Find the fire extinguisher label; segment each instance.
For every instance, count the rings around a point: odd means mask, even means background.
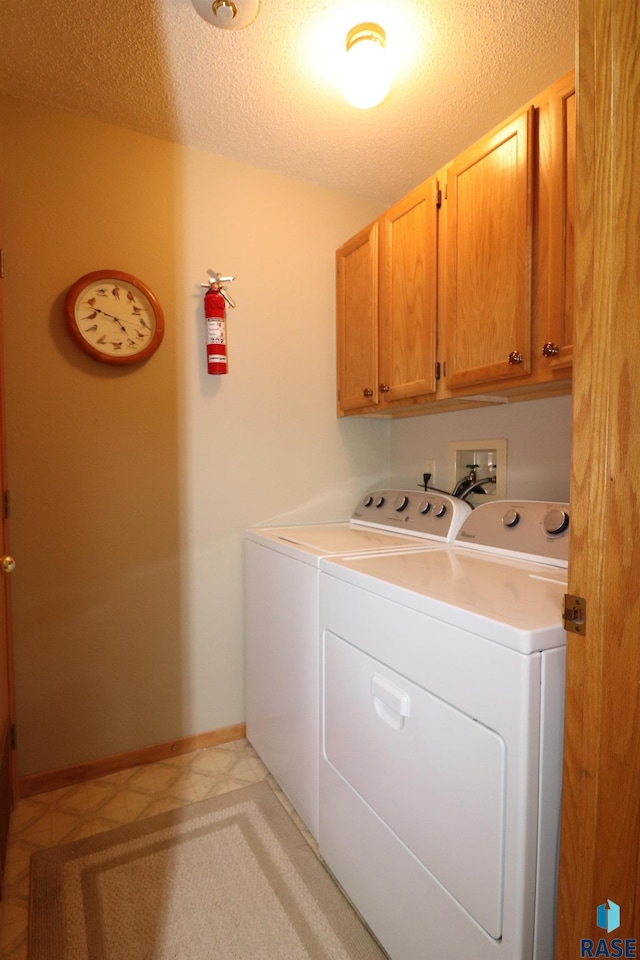
[[[227,371],[227,365],[226,346],[219,344],[207,344],[207,358],[208,372],[212,374],[225,374]]]
[[[207,336],[209,344],[225,344],[226,342],[225,323],[223,319],[207,318]]]

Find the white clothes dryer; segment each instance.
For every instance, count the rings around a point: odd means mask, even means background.
[[[451,542],[471,509],[465,502],[439,493],[398,490],[379,490],[366,494],[356,506],[350,520],[332,523],[270,528],[251,528],[245,535],[245,680],[247,737],[291,801],[314,837],[318,836],[319,697],[319,642],[318,638],[319,566],[322,557],[423,549]]]
[[[410,553],[322,559],[320,566],[321,683],[320,854],[393,960],[470,960],[549,960],[553,952],[562,755],[565,646],[562,611],[566,582],[569,513],[567,504],[492,502],[477,508],[465,520],[452,546]]]

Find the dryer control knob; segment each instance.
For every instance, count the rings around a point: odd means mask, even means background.
[[[364,507],[370,507],[373,502],[373,498],[371,495],[367,495],[365,498],[363,503]]]
[[[427,515],[431,509],[431,504],[429,500],[424,500],[426,501],[421,502],[418,509],[421,514]]]
[[[439,518],[444,517],[447,511],[447,507],[446,504],[439,504],[435,509],[435,516]]]
[[[511,508],[503,515],[502,519],[503,525],[509,528],[513,528],[518,525],[520,519],[520,515],[516,509]]]
[[[397,512],[401,512],[406,509],[409,503],[409,497],[403,494],[397,497],[394,503],[394,507]]]
[[[559,508],[552,508],[546,515],[543,521],[543,527],[545,532],[550,535],[557,535],[563,532],[568,528],[569,522],[569,516],[567,512]]]
[[[375,508],[379,508],[383,506],[385,502],[385,500],[384,496],[381,496],[376,499],[375,504]]]

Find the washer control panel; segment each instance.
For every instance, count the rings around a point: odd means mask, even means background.
[[[475,509],[465,520],[455,538],[455,544],[500,554],[568,567],[569,531],[569,504],[540,501],[499,501],[483,504]]]
[[[357,505],[351,517],[351,522],[355,524],[374,527],[432,540],[452,542],[462,524],[472,511],[470,505],[460,499],[429,491],[425,492],[409,490],[385,489],[367,493]]]

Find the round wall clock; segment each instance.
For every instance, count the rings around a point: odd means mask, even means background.
[[[65,301],[65,319],[72,336],[79,347],[90,356],[102,362],[119,365],[137,363],[150,357],[160,345],[164,332],[163,312],[157,299],[146,285],[131,275],[120,271],[102,270],[87,274],[75,282],[68,292]]]

